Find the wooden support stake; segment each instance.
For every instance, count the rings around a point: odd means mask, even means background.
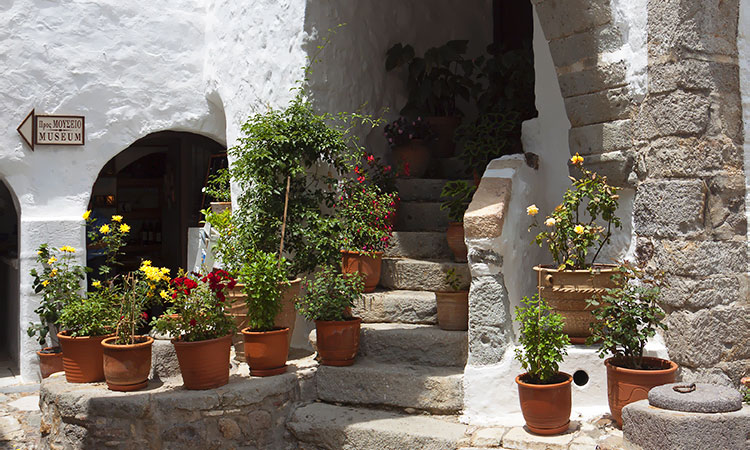
[[[283,252],[285,233],[287,214],[290,186],[290,176],[287,177],[285,199],[283,215],[281,233],[281,238],[279,254],[279,267],[281,264],[281,260]]]

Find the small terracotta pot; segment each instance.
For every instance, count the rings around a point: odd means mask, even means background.
[[[569,428],[572,401],[571,396],[571,388],[572,376],[566,373],[559,372],[566,377],[565,381],[553,384],[532,384],[521,381],[526,373],[517,376],[515,380],[518,387],[519,398],[523,416],[530,431],[537,434],[548,435],[563,433]]]
[[[63,353],[63,365],[67,381],[71,383],[87,383],[104,381],[103,360],[103,348],[100,342],[113,335],[70,337],[68,331],[62,331],[57,334]]]
[[[622,408],[628,404],[648,398],[648,392],[654,387],[675,382],[678,365],[671,361],[653,357],[643,357],[645,366],[661,368],[653,370],[636,370],[616,366],[616,358],[609,358],[604,361],[607,371],[608,400],[611,413],[614,419],[621,428],[622,424]]]
[[[468,250],[465,243],[464,236],[464,227],[462,222],[450,222],[446,231],[446,238],[448,245],[451,250],[455,262],[467,262]]]
[[[354,319],[343,321],[315,321],[316,326],[317,350],[321,359],[321,364],[332,366],[349,366],[353,364],[358,351],[360,334],[361,318],[352,318]]]
[[[437,315],[439,327],[444,330],[452,330],[463,331],[468,330],[468,291],[461,291],[457,292],[435,292],[437,304]]]
[[[261,377],[277,375],[286,372],[287,367],[286,363],[288,356],[289,347],[288,342],[289,329],[285,328],[277,330],[261,332],[253,331],[247,328],[241,330],[244,341],[244,354],[252,376],[257,376]]]
[[[39,359],[40,371],[43,379],[49,377],[51,374],[63,371],[63,356],[60,348],[47,347],[37,352]]]
[[[456,129],[461,123],[461,118],[457,116],[433,116],[426,119],[436,136],[436,138],[432,145],[435,156],[441,158],[445,158],[452,157],[455,152],[454,134]]]
[[[392,153],[395,160],[394,164],[405,167],[408,163],[408,175],[404,174],[403,176],[411,178],[419,178],[423,176],[429,167],[431,159],[431,153],[429,148],[423,140],[415,139],[407,143],[393,148]]]
[[[213,389],[224,385],[228,383],[230,365],[229,360],[232,334],[215,339],[192,342],[184,342],[178,339],[171,340],[175,349],[183,379],[185,389],[198,390]]]
[[[374,252],[376,256],[371,256],[361,253],[342,250],[342,273],[352,273],[359,272],[364,275],[364,292],[368,293],[374,291],[380,279],[382,262],[382,256],[383,252]]]
[[[216,214],[218,214],[228,209],[231,211],[232,206],[231,202],[210,202],[211,211]]]
[[[137,336],[135,341],[140,341],[135,344],[123,345],[115,344],[117,337],[112,337],[105,339],[100,343],[103,348],[103,366],[105,378],[109,389],[116,391],[133,391],[141,389],[147,386],[151,365],[152,346],[154,339],[148,336]]]

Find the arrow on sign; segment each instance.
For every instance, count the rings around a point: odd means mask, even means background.
[[[17,129],[17,130],[26,143],[31,149],[33,152],[34,148],[33,140],[34,132],[34,110],[32,110],[26,117]]]

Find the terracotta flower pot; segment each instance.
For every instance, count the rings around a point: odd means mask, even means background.
[[[678,365],[672,361],[651,357],[643,357],[645,366],[656,368],[652,370],[636,370],[616,366],[616,358],[609,358],[604,361],[607,371],[608,400],[612,416],[619,426],[622,426],[622,408],[630,403],[648,398],[648,393],[652,387],[675,382]]]
[[[231,210],[232,205],[231,202],[210,202],[211,211],[216,214],[218,214],[228,209]]]
[[[523,381],[526,373],[517,376],[515,380],[518,387],[519,398],[523,416],[530,431],[537,434],[546,435],[551,435],[565,432],[569,427],[572,401],[571,400],[571,388],[572,376],[566,373],[558,372],[566,377],[565,381],[553,384],[531,384]]]
[[[103,361],[103,348],[100,342],[113,335],[70,337],[68,331],[62,331],[57,334],[63,354],[63,365],[67,381],[71,383],[84,383],[99,382],[104,380]]]
[[[461,118],[457,116],[434,116],[425,118],[436,136],[436,138],[432,146],[435,156],[441,158],[445,158],[452,157],[455,152],[454,134],[456,129],[461,123]]]
[[[394,158],[394,163],[398,166],[402,166],[402,172],[405,177],[416,178],[422,177],[426,172],[429,167],[431,159],[431,153],[428,147],[424,141],[419,139],[415,139],[406,144],[397,146],[392,149],[392,153]],[[406,168],[408,163],[408,172]]]
[[[465,243],[464,236],[464,227],[462,222],[450,222],[446,232],[446,239],[453,256],[455,262],[467,262],[468,250]]]
[[[617,266],[605,264],[597,264],[593,270],[567,270],[561,271],[549,266],[535,266],[534,269],[537,273],[539,296],[547,301],[552,310],[562,315],[564,322],[563,330],[570,338],[573,344],[583,344],[591,334],[589,325],[595,320],[586,301],[594,296],[604,293],[606,289],[616,287],[611,278]]]
[[[437,304],[437,315],[439,327],[444,330],[454,330],[463,331],[468,330],[468,291],[461,291],[457,292],[435,292]]]
[[[49,377],[51,374],[63,371],[63,356],[60,348],[47,347],[37,352],[39,359],[40,371],[43,379]]]
[[[358,351],[360,334],[361,318],[354,318],[346,321],[316,321],[317,350],[321,359],[321,364],[332,366],[349,366],[353,364]]]
[[[117,337],[112,337],[105,339],[100,343],[103,348],[103,365],[105,378],[109,389],[116,391],[133,391],[147,387],[151,364],[152,346],[154,339],[148,336],[137,336],[137,344],[121,345],[115,344]]]
[[[382,256],[383,252],[374,252],[376,256],[370,256],[366,254],[342,250],[342,273],[352,273],[359,272],[364,275],[364,293],[373,292],[378,284],[380,278],[382,262]]]
[[[286,363],[288,356],[289,348],[288,341],[289,329],[285,328],[277,330],[261,332],[253,331],[247,328],[241,330],[244,341],[244,352],[247,364],[250,368],[250,375],[260,377],[277,375],[286,372],[287,367]]]
[[[228,383],[230,365],[229,360],[232,335],[226,336],[214,339],[194,342],[184,342],[178,339],[172,340],[176,353],[185,389],[200,390],[217,388]]]

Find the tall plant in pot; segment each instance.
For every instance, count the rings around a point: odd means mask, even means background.
[[[564,315],[565,331],[575,343],[583,343],[591,333],[589,327],[593,319],[587,300],[614,286],[610,278],[616,269],[614,265],[595,263],[602,249],[610,240],[614,229],[621,228],[621,219],[615,215],[618,205],[618,188],[608,184],[606,178],[588,170],[583,166],[583,158],[577,154],[569,161],[583,173],[579,179],[571,177],[572,185],[563,195],[563,201],[544,220],[544,230],[537,234],[534,241],[540,246],[547,245],[555,265],[540,265],[533,267],[537,274],[539,295],[547,301],[552,308]],[[535,220],[539,210],[534,204],[527,207],[527,214],[535,218],[530,228],[538,225]]]
[[[460,275],[456,273],[455,269],[451,268],[445,273],[445,282],[450,287],[451,291],[439,291],[435,292],[437,307],[437,312],[438,324],[441,329],[448,330],[468,330],[468,297],[469,293],[468,289],[462,289],[465,284]]]
[[[571,388],[572,376],[559,371],[559,364],[567,354],[566,347],[570,342],[563,330],[563,321],[560,315],[552,312],[544,300],[535,295],[532,299],[526,297],[521,301],[525,306],[515,308],[516,319],[521,325],[519,341],[521,348],[515,349],[515,356],[526,372],[516,377],[522,413],[529,429],[534,433],[546,435],[562,433],[568,429],[570,423],[571,403]]]
[[[202,189],[203,194],[210,199],[211,212],[220,213],[225,210],[231,209],[231,188],[230,190],[231,175],[228,168],[222,168],[209,176],[205,185]]]
[[[476,186],[472,185],[465,181],[461,180],[447,182],[443,188],[441,195],[442,203],[440,209],[447,212],[449,223],[446,233],[446,238],[450,249],[456,262],[467,262],[467,256],[468,250],[465,244],[464,237],[463,216],[471,201],[476,190]]]
[[[385,127],[384,134],[392,151],[394,163],[404,168],[403,175],[407,177],[421,178],[427,171],[431,161],[431,155],[428,145],[434,137],[433,131],[428,123],[419,116],[414,119],[409,119],[401,117]]]
[[[671,361],[643,355],[647,340],[655,336],[658,329],[666,330],[667,326],[662,321],[666,315],[657,302],[660,292],[661,281],[629,263],[623,263],[616,270],[612,277],[615,287],[607,289],[601,297],[590,299],[589,303],[594,309],[593,314],[597,321],[592,324],[592,335],[588,340],[588,344],[598,344],[600,348],[599,357],[606,358],[608,397],[611,413],[616,422],[621,426],[622,422],[621,412],[623,407],[630,403],[647,398],[648,391],[655,386],[674,382],[678,365]]]
[[[351,317],[351,309],[361,297],[364,285],[362,278],[359,274],[346,274],[342,273],[332,266],[326,266],[319,271],[312,280],[305,285],[306,290],[305,294],[297,303],[298,310],[306,319],[315,321],[316,327],[317,348],[322,364],[334,366],[348,366],[353,364],[358,351],[360,334],[361,318]]]

